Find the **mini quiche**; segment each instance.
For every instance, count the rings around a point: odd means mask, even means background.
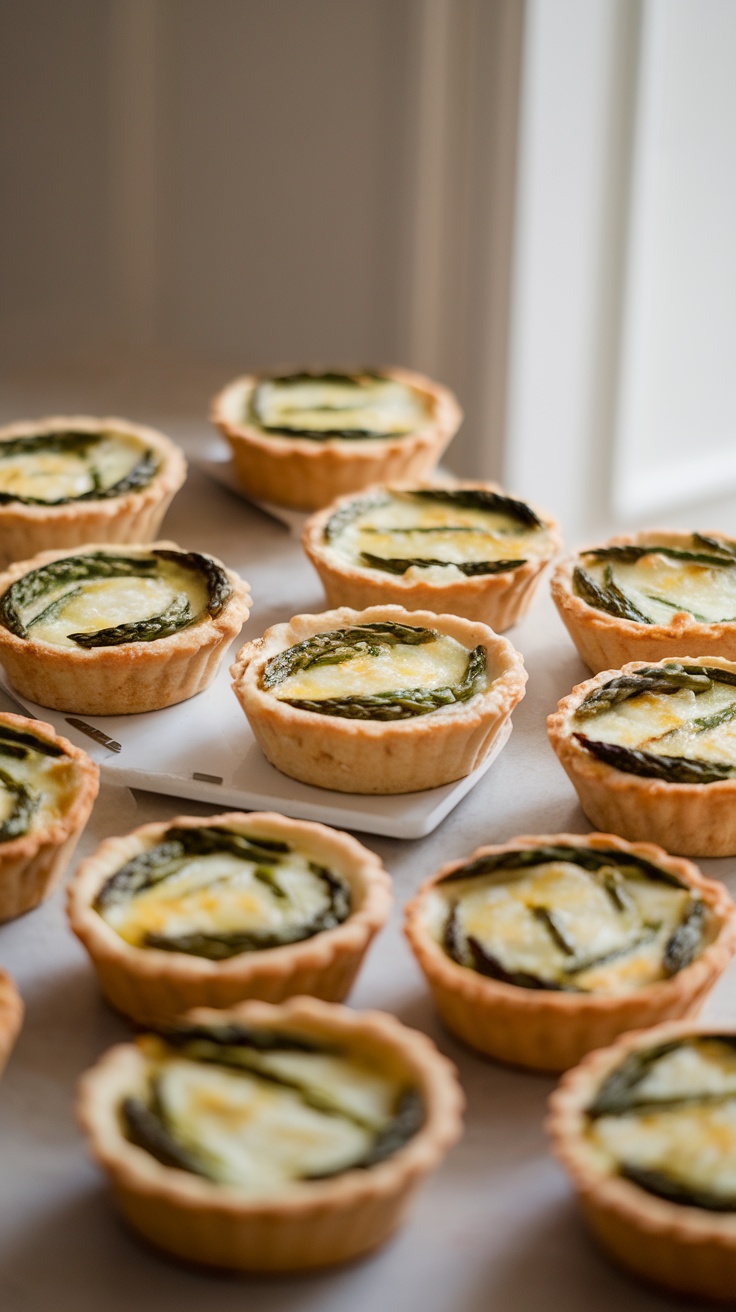
[[[609,1042],[625,1030],[695,1013],[736,949],[736,907],[722,885],[704,878],[692,863],[674,858],[652,844],[630,844],[609,834],[524,836],[503,845],[479,848],[468,860],[449,864],[423,886],[406,911],[406,935],[429,982],[440,1017],[467,1044],[494,1058],[536,1070],[557,1071],[573,1065],[588,1051]]]
[[[56,733],[47,723],[0,711],[0,923],[12,919],[36,906],[52,891],[64,872],[86,823],[99,788],[99,770],[87,754]]]
[[[210,686],[228,646],[248,616],[250,596],[247,584],[212,556],[183,550],[173,543],[159,542],[144,546],[121,547],[87,543],[73,554],[49,551],[14,565],[0,576],[0,660],[12,684],[24,697],[50,708],[87,714],[116,715],[152,710],[182,701]]]
[[[558,565],[551,583],[552,596],[579,654],[593,672],[619,666],[630,660],[656,661],[666,656],[695,656],[715,653],[736,661],[736,543],[720,535],[650,530],[615,538],[604,546],[584,551]]]
[[[514,706],[522,699],[527,676],[519,652],[485,626],[452,616],[408,611],[396,605],[356,611],[343,608],[316,615],[301,615],[268,630],[262,639],[244,645],[231,668],[235,691],[260,746],[269,761],[287,775],[320,787],[361,794],[403,793],[432,788],[463,777],[479,766],[496,744]]]
[[[547,721],[549,740],[576,789],[585,815],[599,828],[608,828],[630,839],[650,838],[671,851],[697,856],[723,856],[736,854],[736,663],[718,657],[670,660],[653,665],[633,662],[618,670],[605,671],[575,688]]]
[[[4,1069],[22,1025],[24,1010],[22,999],[11,977],[4,972],[0,970],[0,1076]]]
[[[251,997],[275,1003],[295,994],[308,994],[340,1002],[349,991],[371,939],[386,921],[391,904],[390,881],[380,859],[350,836],[315,823],[293,821],[278,815],[229,813],[204,820],[185,817],[141,827],[126,837],[108,839],[78,870],[69,890],[70,925],[90,954],[105,995],[112,1004],[141,1023],[162,1023],[197,1005],[228,1006]]]
[[[346,605],[361,609],[372,604],[395,603],[410,609],[453,614],[484,623],[499,633],[519,621],[527,611],[544,567],[560,547],[560,535],[555,521],[491,483],[465,482],[440,486],[397,484],[372,489],[366,494],[343,498],[311,518],[305,526],[302,545],[322,580],[330,606]]]
[[[548,1124],[554,1152],[571,1177],[594,1235],[609,1254],[629,1270],[678,1294],[733,1302],[736,1282],[736,1031],[682,1022],[623,1036],[615,1045],[590,1054],[577,1068],[567,1073],[551,1098]]]
[[[211,418],[230,444],[236,477],[248,496],[299,509],[315,510],[346,493],[354,492],[382,480],[423,477],[430,473],[460,425],[462,413],[452,392],[422,375],[391,367],[378,371],[303,371],[279,375],[244,376],[229,384],[213,401]]]
[[[228,1011],[193,1011],[173,1026],[112,1050],[82,1080],[78,1111],[95,1156],[111,1178],[116,1198],[126,1220],[155,1245],[184,1260],[244,1271],[279,1272],[317,1268],[359,1257],[385,1241],[398,1226],[423,1176],[436,1167],[460,1134],[463,1097],[453,1068],[428,1039],[381,1012],[359,1012],[310,998],[297,998],[277,1007],[254,1001]]]
[[[0,564],[27,558],[42,550],[74,547],[89,542],[145,542],[155,538],[170,502],[186,478],[186,462],[179,448],[159,431],[117,418],[94,418],[87,416],[54,416],[37,421],[17,423],[0,428]]]

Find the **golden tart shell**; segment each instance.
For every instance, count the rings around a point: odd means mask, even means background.
[[[226,571],[232,590],[219,615],[192,624],[165,638],[147,642],[133,642],[107,648],[75,649],[33,639],[22,639],[0,624],[0,660],[12,685],[24,697],[48,708],[82,714],[113,715],[139,713],[183,702],[208,687],[215,677],[231,641],[239,632],[250,611],[249,585],[214,557],[210,557]],[[88,543],[74,551],[44,551],[31,559],[15,563],[0,575],[0,598],[14,582],[29,572],[71,554],[80,555],[100,551],[125,554],[126,548],[102,543]],[[144,550],[166,549],[185,550],[169,540],[145,544]]]
[[[245,1003],[227,1012],[195,1011],[188,1018],[205,1022],[233,1022],[299,1031],[316,1040],[345,1042],[350,1051],[387,1060],[410,1079],[423,1097],[426,1114],[423,1126],[403,1147],[379,1164],[323,1180],[299,1182],[280,1195],[259,1201],[179,1170],[168,1168],[123,1137],[117,1113],[118,1102],[135,1081],[144,1059],[132,1044],[115,1047],[81,1081],[77,1111],[96,1159],[111,1178],[117,1202],[126,1220],[152,1243],[179,1258],[221,1268],[253,1272],[304,1271],[358,1258],[385,1242],[400,1224],[422,1178],[436,1167],[459,1136],[464,1099],[453,1067],[426,1036],[404,1026],[393,1017],[378,1011],[358,1012],[311,998],[295,998],[277,1007],[261,1002]]]
[[[22,999],[11,977],[4,972],[0,970],[0,1076],[4,1069],[22,1025],[24,1010]]]
[[[187,466],[183,453],[169,438],[157,430],[117,417],[50,416],[40,420],[19,422],[0,428],[0,442],[47,432],[68,430],[96,432],[106,429],[138,438],[160,458],[159,468],[145,487],[109,498],[71,502],[56,506],[27,505],[19,501],[0,506],[0,565],[30,558],[42,550],[73,548],[92,541],[102,543],[140,543],[154,540],[173,497],[186,480]]]
[[[358,610],[380,604],[398,604],[411,611],[424,610],[454,615],[486,624],[498,634],[518,623],[528,611],[545,567],[561,547],[561,536],[557,522],[544,512],[538,511],[550,538],[548,550],[507,572],[458,578],[443,582],[424,577],[397,576],[341,560],[324,540],[325,526],[333,514],[355,498],[352,494],[336,501],[310,518],[304,526],[301,544],[321,579],[330,607],[348,606]],[[395,483],[368,490],[393,492],[411,491],[421,487],[441,486],[450,489],[473,489],[503,493],[503,489],[496,483],[464,480],[450,483]]]
[[[500,1061],[538,1071],[558,1072],[576,1064],[586,1053],[613,1041],[621,1032],[695,1014],[736,950],[736,907],[723,884],[705,878],[692,863],[671,856],[652,843],[628,843],[610,833],[595,833],[584,836],[569,834],[522,836],[506,843],[481,847],[467,858],[446,865],[422,886],[406,908],[405,932],[418,963],[427,978],[438,1013],[448,1029],[474,1049]],[[520,987],[495,980],[458,964],[447,955],[424,925],[425,896],[447,875],[483,855],[552,844],[565,844],[617,850],[632,854],[662,867],[702,895],[715,930],[713,939],[691,964],[670,978],[622,995],[578,994]]]
[[[602,1171],[584,1136],[586,1110],[608,1073],[631,1052],[684,1036],[732,1033],[732,1027],[678,1022],[623,1035],[613,1046],[590,1053],[577,1068],[567,1072],[551,1097],[547,1125],[554,1153],[566,1170],[578,1194],[588,1225],[603,1248],[628,1270],[671,1291],[700,1298],[733,1301],[736,1284],[736,1214],[714,1212],[670,1202],[644,1190],[628,1180]]]
[[[706,784],[674,783],[620,771],[597,759],[573,738],[575,712],[586,697],[613,678],[634,673],[643,667],[652,668],[651,662],[631,662],[618,669],[604,670],[593,678],[576,686],[547,719],[547,731],[552,746],[575,789],[585,815],[597,829],[610,831],[632,841],[651,840],[668,851],[687,856],[716,857],[736,854],[736,777]],[[683,664],[699,664],[706,659],[708,665],[736,671],[736,662],[710,655],[702,658],[677,658]]]
[[[231,668],[234,689],[257,741],[268,760],[285,774],[318,787],[359,794],[392,794],[418,791],[443,785],[466,776],[479,766],[493,748],[514,707],[523,697],[527,676],[521,656],[510,643],[485,626],[450,615],[406,611],[402,606],[375,606],[362,611],[342,608],[318,614],[297,615],[288,623],[270,627],[261,639],[244,644]],[[486,650],[489,687],[464,703],[395,723],[366,720],[355,720],[319,714],[289,706],[261,688],[260,679],[265,665],[274,655],[318,633],[349,626],[389,621],[430,628],[456,639],[469,650],[482,643]]]
[[[573,592],[572,578],[574,569],[584,552],[559,562],[551,579],[551,593],[560,615],[583,661],[594,673],[632,661],[655,663],[666,657],[673,658],[703,656],[715,653],[729,660],[736,660],[736,622],[700,623],[687,612],[675,612],[669,625],[639,623],[619,618],[589,605]],[[654,541],[673,546],[690,547],[692,534],[683,532],[651,529],[612,537],[605,545],[639,545]]]
[[[60,735],[47,723],[7,712],[0,712],[0,722],[20,731],[32,733],[58,746],[73,763],[78,779],[71,804],[59,818],[0,845],[0,923],[13,919],[35,907],[51,894],[61,878],[73,854],[90,814],[99,789],[99,769],[87,754]]]
[[[171,826],[198,828],[205,822],[202,817],[179,817],[168,822],[143,825],[125,837],[107,839],[78,869],[69,887],[68,912],[71,927],[90,955],[103,993],[111,1004],[141,1024],[160,1024],[196,1006],[229,1007],[250,998],[277,1003],[297,994],[309,994],[335,1003],[346,998],[371,940],[386,921],[391,907],[390,879],[380,859],[351,836],[316,823],[297,821],[272,813],[231,813],[207,817],[206,824],[235,828],[239,832],[293,843],[317,862],[339,872],[352,887],[354,906],[348,918],[335,928],[285,946],[244,953],[219,962],[187,954],[133,946],[121,938],[93,908],[96,896],[113,871],[160,839]]]
[[[419,393],[431,412],[424,426],[402,437],[350,440],[336,438],[317,441],[298,437],[272,436],[255,426],[232,418],[233,405],[265,376],[246,375],[233,381],[213,398],[210,418],[230,444],[235,474],[242,489],[249,497],[300,510],[315,510],[348,493],[354,493],[375,483],[411,478],[420,479],[430,473],[459,428],[463,415],[453,392],[421,374],[398,368],[385,368],[381,373]]]

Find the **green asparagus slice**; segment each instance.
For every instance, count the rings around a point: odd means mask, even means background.
[[[468,577],[497,574],[510,571],[526,563],[526,559],[477,561],[471,562],[454,562],[433,558],[386,558],[366,552],[360,552],[360,560],[371,568],[398,575],[402,575],[411,567],[427,568],[436,566],[445,567],[451,564]]]
[[[677,560],[687,561],[714,568],[732,568],[736,563],[736,559],[730,557],[728,553],[719,548],[723,554],[719,555],[701,552],[659,544],[635,545],[611,545],[606,547],[584,551],[580,555],[602,561],[618,561],[622,563],[635,563],[646,555],[659,554]]]
[[[623,1161],[619,1165],[619,1174],[652,1194],[672,1202],[716,1212],[736,1212],[736,1195],[729,1196],[689,1185],[676,1179],[662,1170],[647,1168]]]
[[[496,492],[480,489],[454,489],[426,488],[413,491],[409,494],[416,499],[453,505],[457,507],[504,514],[516,520],[525,528],[542,528],[545,524],[536,513],[527,503]]]
[[[65,755],[64,749],[56,744],[47,741],[30,733],[16,729],[8,725],[0,724],[0,751],[5,751],[7,755],[11,744],[23,750],[24,757],[28,755],[27,748],[49,757],[59,757]]]
[[[704,904],[701,898],[692,897],[686,909],[681,923],[669,939],[663,954],[663,965],[667,976],[673,976],[692,962],[698,954],[702,946],[706,917]]]
[[[319,699],[282,699],[284,703],[298,709],[320,714],[355,719],[393,722],[427,714],[442,707],[470,700],[479,690],[486,667],[486,656],[484,647],[480,645],[471,652],[464,676],[457,685],[432,689],[418,688],[398,689],[364,696],[358,695]]]
[[[584,749],[603,762],[625,773],[630,773],[644,777],[659,778],[671,783],[694,784],[707,784],[722,781],[732,777],[736,768],[726,763],[699,760],[677,756],[664,756],[636,749],[627,748],[616,744],[593,740],[580,733],[574,733],[574,737]]]
[[[573,572],[573,592],[589,605],[619,618],[634,622],[652,624],[651,620],[632,603],[618,587],[600,586],[581,566],[576,566]]]
[[[132,621],[90,632],[69,633],[69,638],[79,646],[88,649],[100,647],[109,647],[137,642],[150,642],[169,636],[190,624],[194,617],[187,595],[183,593],[177,596],[161,614],[136,621]],[[60,600],[68,600],[69,594]]]
[[[22,782],[16,780],[4,770],[0,770],[0,785],[15,799],[12,811],[0,826],[0,842],[7,842],[24,835],[28,829],[39,800]]]
[[[697,694],[709,691],[713,685],[711,672],[700,666],[689,666],[673,663],[666,666],[644,668],[631,675],[623,675],[610,681],[587,696],[575,713],[576,718],[585,718],[604,713],[634,696],[653,693],[674,694],[683,689],[691,690]],[[736,673],[728,679],[724,678],[722,682],[736,682]]]
[[[341,428],[333,428],[323,431],[300,427],[286,423],[270,424],[265,420],[262,409],[263,383],[258,383],[251,396],[249,406],[250,414],[264,431],[276,435],[305,438],[314,441],[325,441],[336,438],[343,440],[392,439],[406,435],[410,430],[387,433],[381,430]],[[311,373],[299,373],[266,379],[265,383],[298,384],[306,382],[317,382],[339,384],[349,382],[359,389],[365,385],[364,380],[382,381],[385,376],[367,369],[359,374]],[[320,407],[326,413],[334,413],[334,407]]]
[[[603,881],[607,882],[611,866],[627,869],[659,882],[680,888],[685,886],[676,876],[647,860],[619,850],[566,845],[545,845],[538,847],[513,849],[497,853],[489,853],[455,869],[443,878],[441,885],[496,873],[503,877],[507,871],[524,871],[537,865],[554,862],[565,862],[578,865],[586,871],[599,872]]]
[[[93,486],[85,492],[51,500],[0,491],[0,504],[18,503],[45,506],[58,506],[74,502],[114,498],[147,486],[159,468],[159,461],[153,450],[146,450],[129,472],[107,488],[102,487],[98,472],[90,466],[89,473]],[[44,452],[85,455],[95,446],[105,440],[105,433],[76,432],[71,430],[67,432],[60,432],[17,438],[0,444],[0,460],[16,456]]]
[[[326,664],[336,664],[366,654],[377,655],[382,648],[399,645],[419,645],[433,641],[439,636],[436,630],[388,622],[381,622],[320,633],[293,646],[271,658],[266,665],[262,677],[262,685],[265,689],[272,688],[297,672]]]

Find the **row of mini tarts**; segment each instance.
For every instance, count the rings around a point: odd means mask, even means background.
[[[593,673],[633,661],[653,663],[665,658],[708,656],[714,651],[726,660],[736,660],[736,622],[729,620],[706,622],[696,620],[688,611],[674,611],[668,624],[644,623],[622,618],[591,605],[575,592],[573,580],[574,571],[587,554],[583,551],[558,562],[551,581],[551,593],[559,613],[582,660]],[[692,534],[680,531],[651,529],[613,537],[604,545],[612,547],[642,546],[657,543],[684,550],[692,547]],[[720,534],[706,535],[717,541]]]
[[[609,833],[594,833],[587,836],[569,834],[522,836],[504,844],[481,847],[468,857],[448,864],[427,881],[406,908],[405,934],[429,984],[438,1013],[448,1029],[477,1051],[502,1061],[535,1070],[556,1072],[574,1065],[586,1053],[611,1042],[621,1032],[697,1013],[736,949],[736,907],[723,884],[705,878],[693,863],[673,857],[651,843],[631,844]],[[441,881],[486,856],[556,845],[565,845],[627,854],[660,867],[702,898],[709,917],[709,940],[693,961],[672,977],[620,994],[585,994],[523,987],[486,976],[451,959],[430,930],[432,895]]]
[[[663,668],[668,662],[663,660],[654,665],[643,662],[632,662],[619,669],[605,670],[574,688],[547,719],[547,729],[551,745],[572,782],[585,815],[596,828],[611,830],[631,840],[650,839],[669,851],[684,855],[716,857],[736,854],[736,777],[708,783],[677,783],[622,771],[596,758],[579,743],[574,735],[574,716],[585,699],[609,681],[641,670]],[[678,663],[685,666],[701,664],[704,658],[710,666],[736,673],[736,663],[721,657],[708,656],[703,658],[681,658]]]
[[[562,546],[559,525],[548,513],[526,502],[539,518],[546,536],[545,550],[527,559],[508,571],[460,577],[442,580],[436,572],[414,571],[399,576],[343,560],[327,542],[326,531],[330,519],[364,496],[375,492],[398,493],[434,489],[453,491],[475,491],[505,495],[500,485],[490,482],[464,480],[427,483],[396,483],[368,488],[357,499],[354,494],[339,499],[308,519],[303,531],[301,544],[321,579],[329,605],[333,607],[348,606],[358,610],[378,604],[398,604],[411,611],[424,610],[450,614],[486,624],[498,634],[520,622],[528,611],[544,570]]]
[[[153,451],[159,465],[146,486],[110,498],[75,500],[62,504],[27,504],[19,500],[0,505],[0,565],[27,559],[43,550],[64,550],[91,542],[118,543],[148,542],[155,538],[169,505],[186,478],[187,466],[183,453],[171,440],[158,430],[116,417],[98,418],[84,415],[46,417],[40,420],[19,422],[0,428],[0,444],[38,435],[70,432],[94,434],[109,431],[139,440],[142,450]]]
[[[201,818],[181,817],[167,822],[144,825],[126,836],[106,839],[91,857],[80,865],[68,889],[69,922],[93,961],[103,993],[114,1007],[142,1024],[165,1022],[194,1006],[228,1007],[247,998],[276,1003],[301,992],[329,1001],[340,1001],[348,994],[368,946],[387,919],[391,907],[390,880],[380,858],[349,835],[313,822],[296,821],[274,813],[230,813],[207,817],[207,827],[226,829],[247,838],[283,842],[347,882],[352,897],[349,916],[335,927],[288,945],[241,953],[222,961],[151,947],[136,947],[122,939],[94,908],[97,895],[117,870],[161,841],[171,828],[199,830],[204,823]]]
[[[527,678],[522,657],[509,642],[485,626],[452,616],[419,611],[408,614],[401,606],[374,606],[360,612],[344,608],[315,615],[306,613],[267,630],[263,637],[242,646],[232,667],[233,687],[257,741],[268,760],[282,772],[307,783],[337,791],[370,794],[404,793],[433,788],[466,776],[483,762],[496,745],[515,705],[522,699]],[[488,687],[472,696],[467,702],[447,706],[425,715],[394,722],[319,716],[281,701],[263,687],[262,676],[270,658],[315,635],[340,628],[386,621],[428,628],[455,639],[469,651],[479,645],[485,650]]]

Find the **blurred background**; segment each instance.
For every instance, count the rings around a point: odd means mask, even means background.
[[[208,443],[207,400],[229,377],[252,367],[304,363],[405,363],[452,385],[467,417],[446,463],[459,474],[496,478],[561,515],[568,538],[589,538],[645,521],[736,531],[736,80],[735,0],[0,0],[0,415],[3,421],[54,412],[118,413],[160,425],[193,451]]]

